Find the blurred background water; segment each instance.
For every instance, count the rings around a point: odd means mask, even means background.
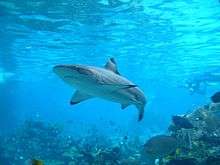
[[[199,75],[205,72],[218,69],[220,62],[220,4],[218,0],[123,0],[119,1],[115,0],[25,0],[21,1],[15,0],[0,0],[0,135],[16,128],[19,123],[30,118],[38,118],[42,120],[63,123],[67,131],[74,135],[84,134],[83,129],[92,126],[105,134],[118,135],[130,135],[151,136],[165,131],[172,115],[185,113],[202,104],[209,102],[209,98],[212,93],[220,89],[220,84],[209,87],[207,93],[202,95],[196,94],[190,95],[187,89],[181,88],[188,79],[195,75]],[[115,57],[120,73],[140,86],[143,90],[148,99],[144,121],[140,123],[137,122],[137,112],[134,106],[129,107],[124,111],[119,110],[121,105],[99,99],[95,99],[73,106],[69,106],[69,101],[73,93],[73,89],[61,81],[52,71],[52,67],[57,64],[76,63],[99,66],[103,66],[109,57]]]

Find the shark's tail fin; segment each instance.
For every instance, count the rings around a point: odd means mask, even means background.
[[[139,112],[138,121],[141,121],[143,119],[144,115],[144,106],[142,105],[136,105],[137,108]]]

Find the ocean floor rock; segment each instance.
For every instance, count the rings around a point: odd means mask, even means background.
[[[176,139],[177,138],[175,138],[171,136],[163,135],[160,135],[153,137],[146,142],[144,146],[144,152],[148,155],[155,158],[162,158],[171,154],[176,151],[177,147],[178,147],[178,143]]]

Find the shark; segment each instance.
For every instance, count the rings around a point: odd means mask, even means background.
[[[145,96],[143,91],[135,84],[120,74],[118,70],[116,62],[114,58],[109,58],[107,62],[104,67],[100,67],[90,66],[78,64],[62,64],[54,66],[53,69],[54,73],[58,75],[64,82],[72,86],[76,90],[70,101],[71,106],[96,97],[100,98],[121,104],[121,109],[124,109],[131,105],[135,105],[138,110],[138,121],[142,120],[144,116],[144,111],[147,100]]]

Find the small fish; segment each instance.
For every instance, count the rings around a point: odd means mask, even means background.
[[[124,140],[128,140],[128,136],[125,135],[123,138]]]
[[[172,119],[174,125],[179,128],[192,129],[193,127],[193,126],[187,118],[180,116],[173,116]]]
[[[31,161],[31,165],[44,165],[43,161],[42,160],[32,159]]]
[[[220,92],[216,92],[211,98],[212,102],[215,103],[220,103]]]
[[[146,154],[155,158],[161,158],[169,155],[170,154],[174,153],[178,147],[178,143],[176,139],[174,137],[170,136],[163,135],[159,135],[154,137],[153,137],[146,142],[144,146],[144,151]]]

